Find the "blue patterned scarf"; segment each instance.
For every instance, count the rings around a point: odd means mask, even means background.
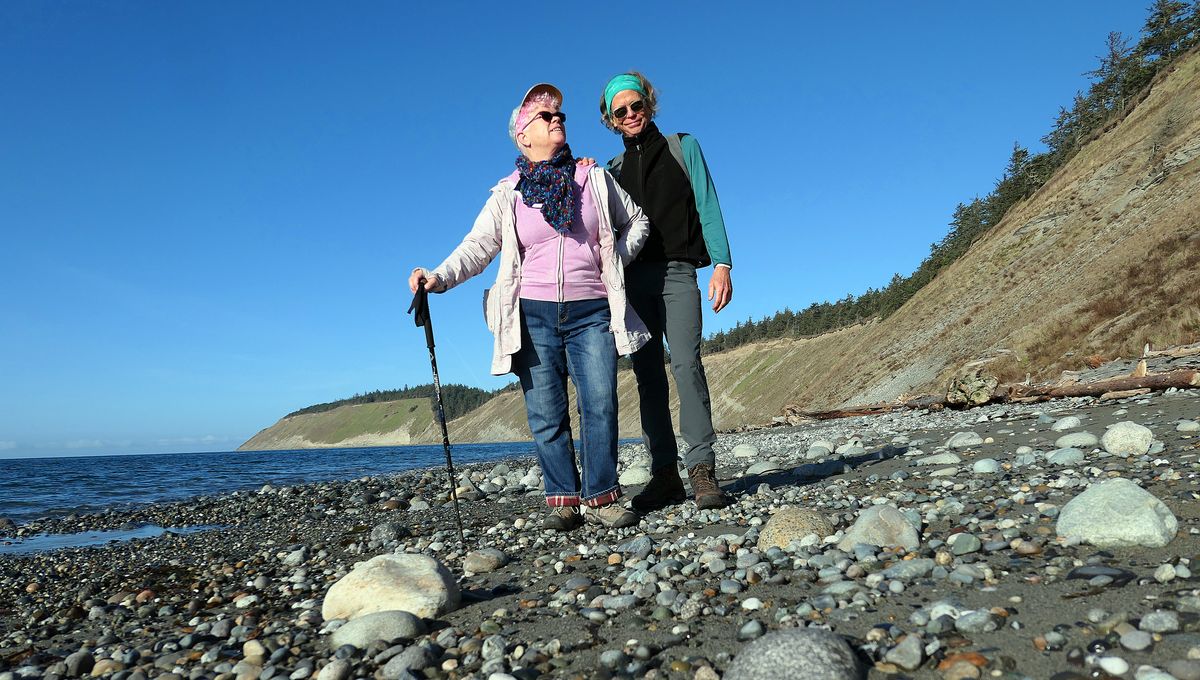
[[[524,204],[530,208],[542,204],[541,212],[546,222],[560,234],[567,234],[574,216],[575,202],[573,187],[576,164],[568,145],[564,145],[547,161],[531,162],[523,156],[517,156],[516,163],[520,178],[516,188],[521,193]]]

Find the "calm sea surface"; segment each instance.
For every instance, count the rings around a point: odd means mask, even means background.
[[[442,445],[299,450],[291,451],[194,453],[24,459],[0,459],[0,517],[8,517],[19,524],[39,517],[93,511],[107,507],[120,508],[245,489],[256,489],[267,483],[278,485],[349,479],[444,465],[445,457]],[[484,444],[458,444],[451,446],[455,465],[535,454],[532,442]]]

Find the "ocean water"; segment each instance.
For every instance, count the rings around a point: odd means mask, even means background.
[[[282,485],[350,479],[445,465],[445,455],[442,445],[268,451],[159,454],[25,459],[0,459],[0,515],[20,524],[37,518],[95,511],[109,507],[122,508],[239,490],[260,488],[263,484]],[[533,442],[482,444],[454,444],[451,448],[455,465],[534,455]]]

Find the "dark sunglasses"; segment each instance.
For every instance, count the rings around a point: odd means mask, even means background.
[[[560,122],[565,124],[567,117],[565,113],[561,112],[555,112],[541,111],[533,116],[526,124],[523,129],[528,127],[533,121],[539,118],[549,124],[557,117],[560,121]]]
[[[629,112],[641,112],[644,108],[645,105],[643,100],[638,100],[627,106],[629,107],[623,106],[611,112],[613,117],[615,120],[622,120],[627,117]]]

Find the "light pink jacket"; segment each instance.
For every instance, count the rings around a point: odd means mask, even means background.
[[[522,264],[516,228],[516,201],[521,200],[513,181],[506,177],[491,189],[492,193],[467,236],[439,266],[425,274],[437,276],[442,284],[434,292],[443,292],[482,272],[498,254],[500,261],[495,285],[484,292],[484,310],[487,327],[495,334],[491,373],[497,376],[512,371],[512,357],[521,349],[521,327],[519,297]],[[628,355],[640,349],[650,338],[650,333],[627,302],[624,279],[624,266],[632,261],[642,246],[649,232],[648,218],[606,170],[596,166],[589,172],[588,187],[600,218],[601,278],[607,290],[611,317],[610,326],[618,353]]]

